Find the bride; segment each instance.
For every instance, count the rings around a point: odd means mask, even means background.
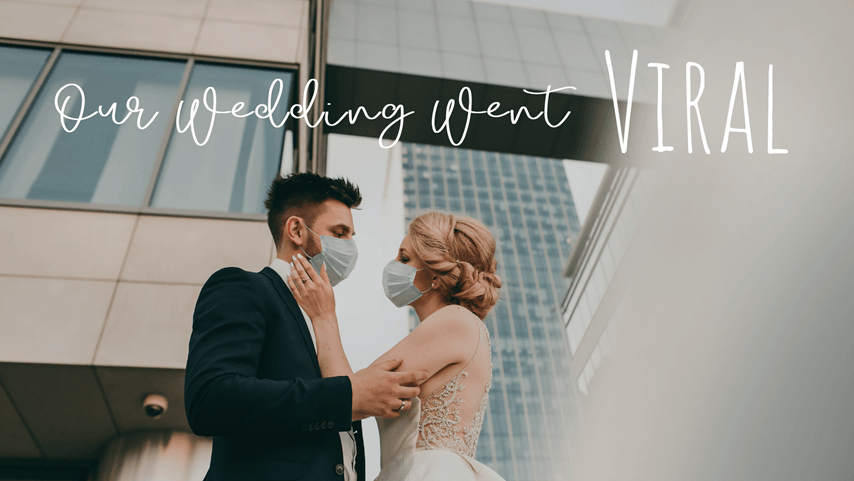
[[[398,307],[412,305],[420,322],[412,332],[372,364],[378,364],[391,359],[402,359],[401,371],[425,370],[428,375],[417,398],[401,400],[400,416],[393,419],[377,418],[381,448],[381,471],[376,481],[448,481],[452,480],[505,481],[496,472],[474,459],[487,401],[492,372],[489,335],[483,320],[497,300],[501,282],[495,274],[495,240],[487,228],[475,219],[430,211],[413,220],[395,258],[386,265],[382,276],[385,295]],[[318,275],[305,258],[297,258],[288,281],[295,298],[312,321],[317,339],[318,359],[324,377],[354,374],[341,345],[334,305],[334,298],[324,265]],[[302,282],[309,277],[314,283]]]

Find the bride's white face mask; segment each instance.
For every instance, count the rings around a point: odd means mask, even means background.
[[[410,304],[419,298],[425,293],[432,289],[432,286],[423,292],[416,287],[413,282],[418,271],[426,269],[427,267],[420,269],[401,263],[396,260],[391,260],[385,267],[383,273],[383,285],[384,291],[389,300],[397,307],[402,307]]]

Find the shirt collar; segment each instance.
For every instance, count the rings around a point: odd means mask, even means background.
[[[286,287],[290,290],[290,287],[287,280],[290,274],[291,270],[291,264],[280,258],[275,258],[272,262],[269,267],[279,274],[283,281]]]

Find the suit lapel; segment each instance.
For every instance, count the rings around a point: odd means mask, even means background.
[[[316,370],[318,377],[322,377],[314,345],[305,320],[297,302],[279,274],[270,267],[266,267],[260,272],[270,279],[284,303],[291,312],[296,323],[303,337]]]

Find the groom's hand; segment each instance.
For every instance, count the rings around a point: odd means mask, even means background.
[[[353,421],[373,416],[387,418],[395,418],[399,416],[401,411],[401,400],[407,400],[405,410],[411,406],[411,399],[418,396],[420,392],[419,385],[427,379],[427,371],[419,371],[394,372],[403,362],[399,359],[393,359],[361,370],[350,376],[353,396],[352,409]]]

